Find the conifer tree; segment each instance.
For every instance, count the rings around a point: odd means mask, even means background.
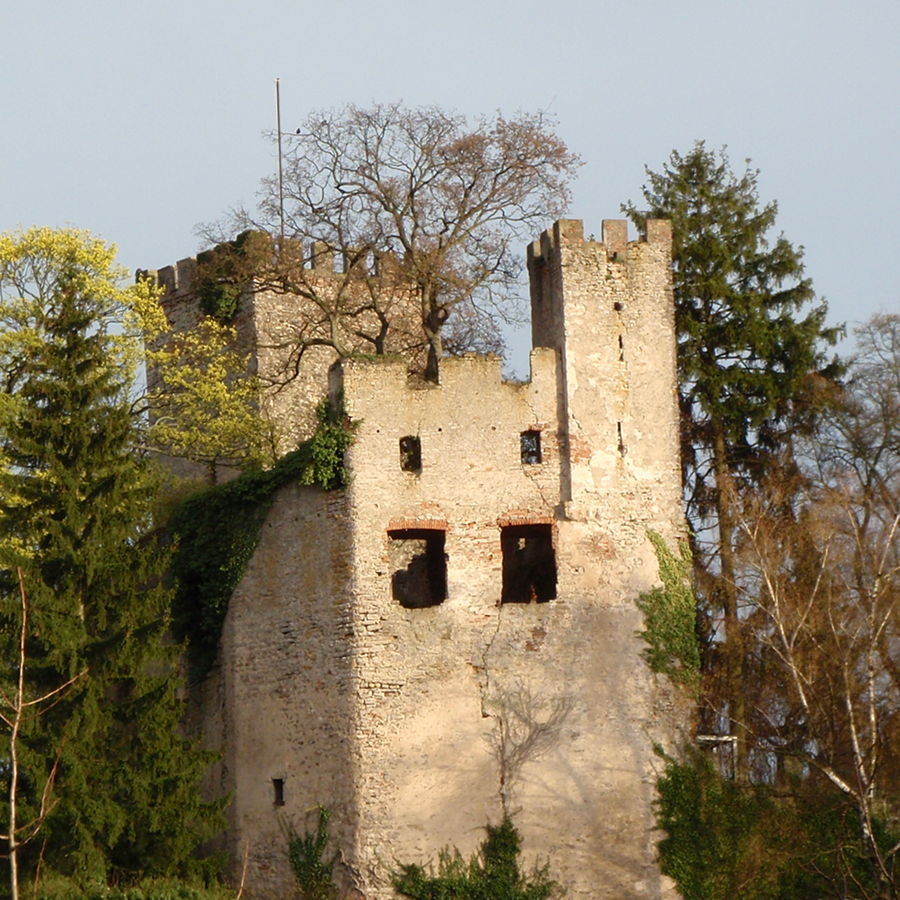
[[[839,329],[825,327],[826,303],[816,300],[811,281],[804,273],[802,247],[795,247],[781,235],[771,236],[777,213],[777,203],[761,204],[757,187],[758,171],[749,167],[736,175],[724,150],[716,154],[699,141],[685,156],[674,151],[660,172],[646,171],[648,182],[643,188],[643,210],[630,203],[622,208],[640,228],[649,217],[672,220],[679,394],[686,512],[693,534],[696,585],[703,607],[700,621],[708,640],[717,629],[724,628],[724,700],[732,730],[738,737],[738,771],[743,770],[742,643],[735,581],[733,495],[747,485],[758,483],[774,462],[784,463],[794,431],[804,423],[804,397],[814,372],[833,378],[840,371],[836,363],[826,364],[822,349],[838,340]],[[714,720],[724,711],[719,707],[710,713]]]
[[[168,555],[149,532],[154,479],[146,461],[134,453],[135,424],[129,397],[136,356],[134,341],[116,330],[131,294],[149,289],[141,285],[120,289],[113,249],[83,233],[37,229],[0,238],[0,605],[3,679],[17,675],[14,642],[17,635],[16,569],[20,569],[29,597],[26,682],[35,697],[79,675],[63,697],[22,732],[21,806],[33,816],[41,799],[32,793],[53,772],[52,796],[36,854],[43,863],[87,882],[142,873],[180,873],[192,867],[192,853],[208,829],[211,811],[198,801],[198,784],[207,760],[178,734],[182,708],[176,694],[178,647],[168,639],[169,595],[161,580]]]

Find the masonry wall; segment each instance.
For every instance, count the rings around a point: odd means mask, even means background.
[[[354,690],[352,674],[353,578],[347,498],[340,492],[327,494],[314,488],[291,487],[281,490],[264,524],[258,549],[231,600],[220,643],[219,662],[202,687],[204,731],[209,745],[223,753],[212,782],[215,796],[230,796],[226,847],[233,877],[239,880],[244,863],[252,897],[267,898],[291,895],[293,879],[287,864],[285,826],[291,822],[302,832],[307,824],[314,825],[317,805],[326,802],[334,814],[333,834],[339,846],[353,843],[358,774],[355,770]]]
[[[672,734],[675,706],[666,684],[659,684],[642,663],[636,595],[657,583],[656,563],[645,532],[650,527],[673,538],[679,531],[677,448],[639,447],[630,468],[619,451],[617,423],[629,415],[609,401],[610,381],[620,396],[629,392],[624,373],[594,380],[595,350],[582,361],[567,320],[560,347],[534,350],[530,384],[501,384],[498,361],[468,359],[444,361],[440,386],[410,387],[395,366],[344,365],[343,389],[349,415],[361,423],[350,457],[358,617],[369,631],[354,660],[359,683],[360,840],[355,850],[367,897],[387,897],[385,847],[399,860],[426,860],[447,843],[469,852],[483,836],[478,826],[501,819],[504,797],[523,835],[528,856],[552,860],[554,873],[575,897],[661,897],[667,889],[656,868],[652,808],[655,768],[650,735],[663,741]],[[440,606],[407,611],[391,596],[391,530],[416,527],[446,529],[448,597]],[[544,522],[552,531],[558,569],[557,597],[544,603],[501,604],[503,527]],[[673,434],[672,331],[663,296],[647,317],[663,312],[656,332],[663,368],[654,384],[642,385],[647,428]],[[597,335],[598,286],[590,279],[596,258],[591,254],[564,273],[566,312],[584,332],[584,344]],[[400,471],[398,443],[403,434],[421,437],[422,472]],[[522,464],[519,435],[526,430],[541,431],[543,458],[540,465]],[[525,753],[520,770],[503,772],[523,744],[544,727],[547,738]],[[572,501],[573,470],[582,495]],[[504,728],[508,738],[505,750],[497,745]]]
[[[659,583],[648,528],[673,541],[682,534],[669,237],[662,223],[650,223],[646,240],[628,243],[624,223],[604,222],[603,242],[584,241],[580,223],[562,221],[530,249],[534,335],[529,382],[503,383],[498,358],[444,359],[438,385],[408,379],[405,362],[348,360],[331,370],[330,395],[341,393],[357,434],[347,457],[351,485],[338,495],[297,488],[282,491],[267,520],[261,544],[230,605],[217,672],[208,684],[207,733],[226,748],[219,785],[234,792],[228,847],[236,870],[248,846],[247,897],[289,896],[292,888],[279,821],[286,816],[301,826],[317,804],[330,806],[341,882],[367,900],[390,899],[389,875],[397,861],[427,861],[448,843],[469,854],[483,838],[482,826],[510,812],[523,835],[526,859],[549,860],[554,875],[574,898],[673,898],[656,865],[653,804],[656,763],[652,744],[673,742],[682,715],[674,693],[643,663],[636,596]],[[537,547],[542,566],[550,549],[556,586],[532,585],[519,602],[503,602],[510,563]],[[276,308],[255,318],[271,334],[291,314]],[[522,454],[522,432],[540,435],[541,461]],[[273,778],[283,783],[285,806],[274,805]],[[417,444],[422,458],[411,465],[410,448]]]
[[[261,386],[260,413],[265,421],[272,424],[279,455],[290,451],[314,432],[317,422],[315,409],[326,393],[329,367],[342,355],[376,353],[375,339],[381,340],[381,353],[401,355],[409,366],[424,367],[425,346],[418,301],[407,287],[397,284],[396,268],[387,257],[371,267],[360,265],[337,272],[334,255],[321,245],[314,245],[310,255],[291,271],[288,286],[272,287],[280,279],[269,274],[248,287],[241,297],[233,321],[236,350],[247,354],[249,369],[259,376]],[[190,330],[204,317],[197,292],[198,261],[191,256],[163,269],[139,272],[140,277],[152,276],[163,290],[162,303],[173,332]],[[168,462],[182,476],[201,477],[206,474],[201,468],[178,460]],[[153,370],[147,374],[151,387],[157,380]],[[376,306],[384,315],[384,322],[375,312]]]

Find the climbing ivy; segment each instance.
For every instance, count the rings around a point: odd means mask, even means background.
[[[352,441],[353,429],[340,402],[335,409],[325,400],[317,407],[318,427],[313,437],[279,460],[271,469],[250,471],[227,483],[215,486],[192,496],[182,503],[172,516],[171,530],[177,542],[172,569],[176,582],[173,620],[176,636],[187,643],[190,662],[195,677],[203,677],[215,661],[220,634],[232,593],[240,581],[257,546],[262,526],[277,491],[286,484],[317,485],[328,491],[343,488],[347,479],[343,455]]]
[[[686,541],[679,541],[677,556],[667,547],[663,537],[649,530],[648,535],[656,553],[662,585],[642,594],[636,603],[644,615],[645,630],[640,633],[646,643],[645,658],[653,671],[665,674],[674,682],[695,686],[699,678],[700,656],[695,627],[696,607],[690,579],[692,564],[691,554]]]
[[[325,855],[329,840],[328,823],[331,815],[328,807],[318,806],[318,821],[315,831],[306,830],[301,836],[291,823],[287,824],[288,848],[288,858],[303,900],[337,900],[339,893],[333,878],[333,869],[338,857],[337,851],[327,859]]]
[[[226,324],[232,321],[237,312],[240,298],[256,274],[260,272],[270,258],[272,250],[271,238],[263,232],[249,230],[241,233],[234,240],[221,243],[212,248],[197,255],[197,270],[196,289],[203,312]]]

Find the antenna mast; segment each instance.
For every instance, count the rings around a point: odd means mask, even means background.
[[[284,203],[283,178],[282,145],[281,110],[280,97],[280,78],[275,77],[276,113],[277,150],[278,158],[278,186],[279,208],[280,234],[280,242],[279,247],[283,249],[285,232]]]

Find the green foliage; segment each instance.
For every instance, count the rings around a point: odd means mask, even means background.
[[[189,882],[171,879],[156,879],[144,880],[130,887],[99,888],[86,891],[70,880],[52,877],[43,880],[36,893],[37,900],[229,900],[234,897],[234,892],[223,888],[215,887],[202,887]]]
[[[337,852],[327,861],[325,855],[329,839],[328,825],[330,813],[326,807],[320,806],[317,811],[318,819],[315,831],[305,831],[303,835],[298,834],[292,824],[287,825],[288,839],[288,853],[289,861],[304,900],[337,900],[338,890],[333,879],[333,870],[337,857]]]
[[[194,677],[203,677],[216,659],[218,643],[231,595],[242,577],[257,545],[262,525],[278,490],[288,484],[317,485],[326,490],[340,489],[346,485],[344,454],[352,441],[353,430],[343,411],[342,402],[334,409],[324,400],[317,409],[319,424],[313,437],[279,460],[271,469],[250,471],[231,481],[208,489],[187,499],[173,514],[170,526],[178,542],[171,569],[176,579],[174,624],[179,640],[187,640]]]
[[[696,686],[699,678],[700,656],[696,630],[696,605],[691,583],[692,558],[687,541],[679,541],[679,555],[672,554],[660,534],[650,531],[648,535],[656,554],[662,585],[641,595],[636,604],[644,615],[645,627],[640,636],[646,641],[645,658],[653,671],[665,674],[675,682]]]
[[[143,871],[164,876],[196,870],[195,848],[217,827],[217,809],[200,803],[198,787],[209,758],[178,735],[184,705],[177,696],[179,647],[169,639],[170,594],[161,581],[170,556],[149,530],[155,479],[147,461],[133,452],[136,436],[130,401],[129,343],[114,328],[129,295],[117,287],[112,249],[80,233],[37,229],[14,237],[0,236],[0,516],[0,652],[7,665],[0,675],[0,691],[9,696],[8,682],[18,676],[18,637],[21,619],[15,569],[21,569],[29,604],[25,672],[28,696],[37,697],[78,675],[72,687],[40,714],[28,717],[16,738],[22,770],[16,787],[19,822],[39,821],[41,837],[25,848],[20,861],[26,873],[43,843],[43,864],[90,884]],[[43,785],[51,787],[49,813],[41,819]],[[6,734],[0,756],[8,758],[10,737]],[[10,810],[4,795],[0,818],[7,820]]]
[[[662,871],[674,879],[684,900],[811,900],[881,897],[864,849],[858,816],[844,797],[810,776],[777,786],[740,784],[720,777],[709,758],[694,750],[679,760],[666,757],[666,768],[658,783],[658,826],[667,833],[658,845]],[[887,849],[898,835],[876,822],[882,844]]]
[[[744,658],[737,593],[735,500],[779,468],[791,474],[793,438],[815,421],[815,383],[839,375],[840,365],[825,361],[823,347],[835,344],[841,329],[825,327],[826,303],[817,302],[810,279],[805,277],[802,247],[795,247],[781,235],[772,236],[778,205],[760,203],[756,169],[735,173],[726,152],[713,152],[699,141],[685,155],[674,151],[658,173],[647,169],[641,210],[631,203],[622,208],[640,228],[648,218],[671,219],[682,468],[686,514],[691,531],[700,627],[708,668],[719,667],[723,671],[707,681],[720,696],[707,696],[705,706],[713,718],[727,709],[728,729],[739,738],[736,747],[738,778],[746,777],[747,759],[744,695]]]
[[[487,836],[480,849],[467,863],[456,850],[443,849],[439,856],[437,872],[416,864],[402,865],[392,879],[394,888],[404,896],[417,900],[543,900],[560,895],[559,886],[548,877],[548,866],[536,867],[528,876],[519,871],[520,835],[510,819],[505,818],[499,826],[486,825]]]
[[[224,323],[230,323],[238,312],[240,298],[252,280],[257,264],[271,256],[272,251],[271,238],[262,232],[247,230],[238,235],[234,240],[221,243],[209,250],[199,253],[197,257],[198,267],[196,285],[202,311]]]
[[[822,368],[828,375],[837,374],[837,365],[826,366],[819,347],[834,344],[841,330],[824,326],[828,306],[822,301],[805,310],[815,299],[811,281],[804,276],[802,248],[795,247],[780,235],[769,241],[777,213],[777,203],[760,204],[757,186],[758,171],[748,167],[739,175],[733,173],[727,154],[709,150],[699,141],[685,156],[674,151],[660,173],[647,170],[648,183],[643,189],[644,211],[630,204],[622,208],[640,226],[650,217],[672,220],[679,386],[682,410],[690,425],[683,428],[685,464],[711,450],[715,427],[724,429],[730,469],[751,471],[764,462],[793,416],[804,378]]]

